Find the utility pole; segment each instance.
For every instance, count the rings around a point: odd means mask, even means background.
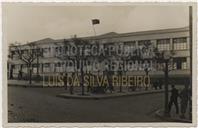
[[[164,75],[165,79],[164,78],[165,82],[165,104],[164,102],[165,108],[164,115],[167,116],[168,116],[168,96],[169,98],[168,93],[168,83],[169,85],[168,80],[168,64],[169,60],[167,59],[165,59],[165,77]]]
[[[192,85],[192,51],[193,53],[192,48],[192,37],[193,39],[192,34],[192,6],[189,6],[189,38],[190,52],[190,73],[191,77],[190,81],[190,85]]]
[[[192,18],[193,13],[192,10],[192,6],[189,6],[189,38],[190,52],[190,79],[189,77],[190,81],[190,86],[191,90],[190,91],[192,92],[192,55],[193,51],[192,50],[192,44],[193,46],[192,41],[193,43],[192,39],[193,37],[192,30],[193,29],[192,26],[193,19],[192,21],[193,16]],[[192,96],[191,98],[189,104],[189,114],[191,120],[192,118]],[[192,95],[192,93],[190,94]]]
[[[37,79],[39,76],[39,57],[38,53],[36,53],[37,59]],[[38,51],[37,50],[37,52],[38,52]]]

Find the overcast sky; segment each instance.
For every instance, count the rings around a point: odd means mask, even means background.
[[[79,37],[84,36],[93,36],[94,34],[91,22],[91,19],[95,18],[100,19],[100,24],[95,26],[96,31],[97,35],[98,35],[110,32],[115,32],[120,33],[140,31],[173,28],[184,27],[188,26],[188,6],[161,6],[157,5],[153,6],[149,5],[124,6],[51,6],[38,5],[12,4],[3,4],[3,35],[8,43],[12,43],[16,41],[23,43],[42,39],[47,38],[57,39],[68,38],[75,34]]]

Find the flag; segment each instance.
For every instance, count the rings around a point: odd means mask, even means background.
[[[92,19],[92,23],[93,25],[98,24],[100,24],[100,20],[98,19]]]

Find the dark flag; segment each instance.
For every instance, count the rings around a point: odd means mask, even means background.
[[[92,19],[92,23],[93,25],[98,24],[100,24],[100,20],[98,19]]]

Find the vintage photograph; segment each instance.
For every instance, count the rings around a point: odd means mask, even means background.
[[[170,123],[193,124],[193,110],[196,112],[192,104],[194,100],[194,95],[192,90],[196,90],[193,80],[193,65],[196,64],[193,57],[195,45],[194,39],[193,26],[195,11],[193,11],[196,6],[188,3],[179,4],[118,4],[114,3],[108,4],[94,3],[96,4],[66,3],[2,3],[3,48],[4,48],[5,71],[3,75],[6,76],[6,83],[4,93],[6,106],[7,122],[10,123],[112,123]]]

